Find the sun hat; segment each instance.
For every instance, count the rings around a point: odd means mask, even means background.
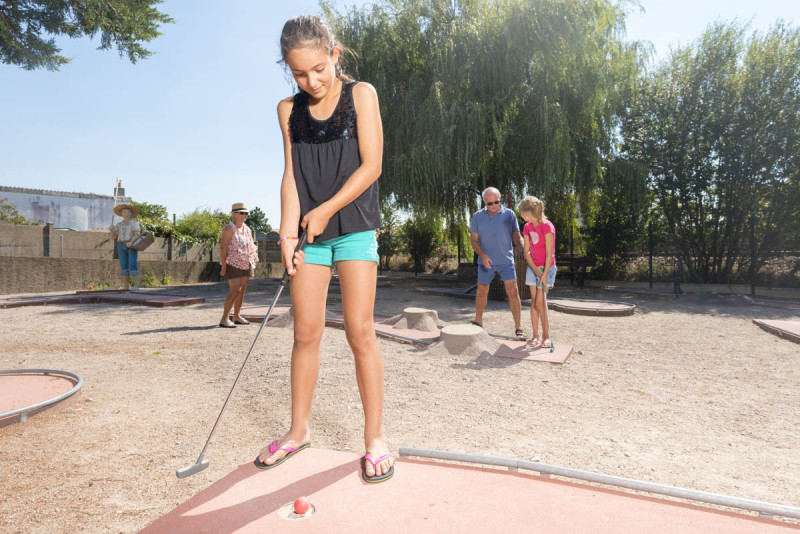
[[[135,217],[139,212],[138,208],[130,204],[119,204],[114,207],[113,211],[116,215],[121,216],[123,215],[122,212],[125,209],[129,209],[131,212],[131,217]]]
[[[235,203],[232,205],[231,212],[238,212],[249,213],[249,211],[246,206],[245,203],[239,202],[240,203]]]

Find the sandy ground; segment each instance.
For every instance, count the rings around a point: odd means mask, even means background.
[[[754,305],[741,298],[689,297],[681,300],[557,289],[552,296],[597,298],[636,303],[635,316],[610,318],[569,315],[551,311],[554,340],[572,343],[576,351],[564,366],[483,356],[434,356],[416,347],[379,338],[386,369],[385,427],[390,448],[405,446],[517,458],[800,507],[800,346],[759,329],[751,319],[799,319],[799,308]],[[181,294],[206,296],[206,304],[170,308],[101,304],[42,306],[0,310],[0,368],[57,368],[81,374],[85,386],[74,401],[0,430],[0,533],[135,532],[239,466],[252,460],[263,445],[286,430],[289,412],[288,379],[291,333],[285,328],[265,328],[207,453],[210,469],[180,481],[174,471],[195,462],[257,330],[257,325],[227,330],[216,328],[226,287],[219,284],[170,289]],[[320,376],[312,421],[313,446],[361,453],[363,420],[351,356],[342,330],[325,328]],[[417,294],[413,280],[403,279],[379,289],[375,311],[393,316],[408,306],[436,309],[443,321],[466,322],[473,318],[473,301]],[[491,301],[483,322],[490,332],[511,334],[514,326],[506,304]],[[268,305],[278,287],[274,282],[253,281],[245,305]],[[331,292],[329,306],[340,306],[340,294]]]

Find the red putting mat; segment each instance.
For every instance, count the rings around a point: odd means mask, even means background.
[[[790,340],[796,343],[800,343],[800,321],[784,320],[760,320],[754,319],[753,322],[763,329],[767,331]]]
[[[381,484],[366,484],[360,479],[360,459],[356,454],[309,448],[275,469],[260,471],[248,462],[142,530],[142,534],[219,532],[232,533],[358,533],[379,532],[383,534],[431,533],[622,534],[756,534],[798,533],[798,527],[748,516],[519,473],[443,463],[402,459],[397,461],[395,477]],[[307,496],[315,508],[310,516],[297,519],[290,513],[291,505],[299,496]]]
[[[240,312],[241,316],[251,322],[261,323],[269,309],[269,306],[256,306],[252,307],[243,307]],[[292,307],[288,306],[276,306],[273,309],[269,319],[271,320],[289,311]]]
[[[30,374],[32,375],[0,375],[0,413],[4,413],[21,408],[37,404],[59,396],[69,391],[75,386],[75,382],[66,377],[60,376]],[[0,419],[0,427],[19,421],[19,414]],[[31,411],[30,415],[40,412],[58,404],[54,404]],[[69,400],[72,396],[62,401]]]
[[[606,316],[623,316],[635,314],[635,307],[633,304],[581,299],[561,299],[553,298],[548,300],[548,308],[562,312],[583,315]],[[475,292],[465,292],[465,289],[439,288],[429,288],[417,287],[414,291],[429,294],[475,300]],[[530,304],[530,299],[526,299],[522,301],[525,304]]]
[[[0,308],[12,308],[25,306],[63,304],[98,303],[135,304],[156,307],[178,306],[205,302],[205,297],[192,297],[143,291],[139,292],[120,291],[116,290],[112,291],[103,290],[95,293],[82,291],[71,294],[22,297],[16,297],[0,299]]]
[[[545,362],[562,364],[573,354],[574,347],[568,344],[554,341],[554,349],[552,353],[549,348],[542,348],[532,349],[526,345],[524,341],[510,341],[502,340],[503,345],[495,355],[499,357],[524,360]]]

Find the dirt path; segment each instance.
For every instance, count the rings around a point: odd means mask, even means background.
[[[638,310],[634,317],[598,318],[551,312],[554,339],[572,342],[576,352],[563,366],[490,357],[434,357],[421,349],[379,338],[386,369],[385,427],[391,449],[406,446],[518,458],[799,507],[800,501],[800,346],[760,330],[751,319],[797,319],[797,311],[753,305],[739,299],[695,298],[678,301],[615,294],[560,292],[561,297],[583,296],[636,303]],[[136,306],[91,304],[1,309],[4,327],[0,332],[0,368],[55,368],[77,372],[85,383],[76,401],[0,430],[0,533],[135,532],[254,456],[265,443],[285,432],[289,411],[288,377],[291,331],[266,327],[207,454],[211,468],[193,477],[178,481],[174,471],[195,461],[254,336],[257,325],[227,330],[215,328],[226,289],[221,284],[179,289],[182,294],[206,296],[206,304],[161,309]],[[351,357],[343,331],[327,327],[312,423],[314,447],[362,452],[362,414]],[[412,280],[397,281],[379,290],[376,311],[392,316],[408,306],[436,309],[444,322],[467,322],[473,317],[473,302],[414,293]],[[514,326],[506,304],[492,302],[483,320],[488,331],[511,334]],[[245,305],[268,305],[277,286],[265,281],[252,284]],[[340,306],[338,293],[331,293],[330,307]]]

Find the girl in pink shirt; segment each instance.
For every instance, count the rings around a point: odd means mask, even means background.
[[[527,344],[532,348],[550,348],[551,344],[550,339],[548,318],[545,308],[545,292],[554,285],[556,273],[555,248],[555,227],[545,216],[543,202],[536,197],[530,196],[523,199],[518,206],[520,214],[526,222],[523,229],[524,241],[524,256],[528,264],[526,275],[526,283],[531,289],[531,315],[532,337]],[[542,327],[542,337],[538,336],[538,325],[541,317]]]

